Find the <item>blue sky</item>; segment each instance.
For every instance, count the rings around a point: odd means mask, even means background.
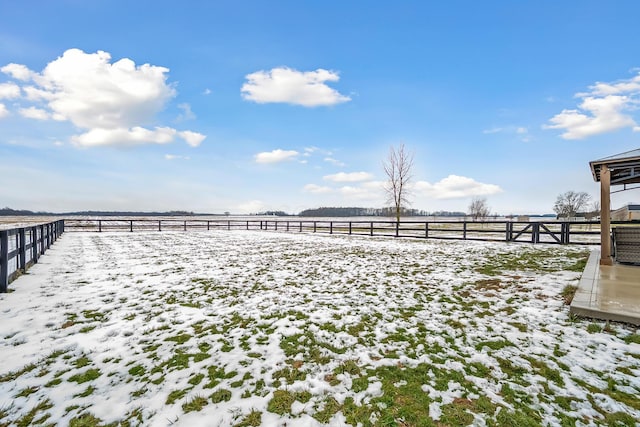
[[[384,206],[382,163],[390,147],[404,144],[414,155],[412,207],[427,210],[466,210],[473,197],[484,197],[495,213],[550,213],[557,195],[568,190],[585,191],[597,198],[600,189],[590,176],[588,161],[640,148],[640,25],[640,1],[412,1],[384,2],[358,1],[27,1],[0,1],[0,206],[53,211],[86,210],[184,210],[213,213],[282,210],[292,213],[319,206]],[[612,207],[640,199],[640,189],[612,195]]]

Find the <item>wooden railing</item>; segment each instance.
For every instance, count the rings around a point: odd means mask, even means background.
[[[212,220],[188,219],[65,219],[67,231],[93,231],[97,232],[116,231],[164,231],[231,230],[261,230],[289,232],[379,236],[409,238],[418,238],[518,242],[558,244],[599,244],[599,222],[558,222],[554,221],[540,222],[494,221],[411,221],[369,220],[356,221],[352,220],[258,219],[218,219]]]
[[[4,230],[0,230],[0,293],[7,293],[7,286],[12,281],[20,274],[25,272],[32,265],[38,262],[39,257],[51,246],[64,231],[65,227],[64,219],[53,222]]]

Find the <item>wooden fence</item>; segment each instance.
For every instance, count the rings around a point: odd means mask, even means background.
[[[65,227],[64,219],[53,222],[5,230],[0,230],[0,293],[7,293],[7,286],[12,281],[20,274],[25,272],[29,267],[38,262],[39,257],[51,246],[64,231]]]
[[[371,221],[335,220],[306,220],[302,219],[290,220],[276,219],[272,220],[260,219],[251,220],[228,219],[203,220],[195,219],[184,220],[172,219],[65,219],[66,231],[93,231],[97,232],[116,231],[180,231],[213,230],[262,230],[288,232],[380,236],[407,238],[447,239],[562,244],[600,244],[600,231],[599,222],[558,222],[554,221],[542,222],[490,221],[483,222],[471,221],[403,221],[399,222],[386,220]]]

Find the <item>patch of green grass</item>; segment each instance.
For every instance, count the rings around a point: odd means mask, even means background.
[[[598,333],[602,331],[602,327],[599,325],[595,323],[590,323],[587,327],[587,332],[592,333]]]
[[[570,305],[578,288],[578,286],[574,285],[566,285],[561,292],[560,295],[563,299],[565,305]]]
[[[128,373],[133,376],[141,376],[145,374],[146,372],[146,370],[144,366],[140,365],[136,365],[128,370]]]
[[[194,411],[200,411],[208,404],[208,400],[201,396],[195,396],[190,400],[182,405],[182,410],[186,413]]]
[[[188,390],[189,389],[185,389],[181,390],[174,390],[170,392],[165,402],[165,404],[169,405],[174,403],[178,400],[182,398],[187,394]]]
[[[306,373],[298,369],[286,367],[273,373],[273,378],[275,379],[284,378],[288,384],[292,384],[296,381],[302,381],[306,379]]]
[[[49,409],[53,407],[53,404],[47,399],[40,402],[19,419],[15,421],[15,427],[25,427],[33,425],[33,423],[36,417],[40,412],[44,412]],[[5,424],[8,426],[9,424]]]
[[[163,341],[170,342],[174,342],[178,344],[183,344],[190,340],[192,337],[192,335],[185,333],[181,333],[183,334],[179,334],[172,337],[168,337]]]
[[[76,368],[81,368],[86,366],[90,364],[91,362],[92,361],[88,358],[84,356],[83,356],[74,361],[73,364]]]
[[[228,401],[231,399],[232,395],[231,391],[224,389],[221,389],[217,390],[213,393],[209,397],[214,404],[219,403],[223,401]]]
[[[627,336],[623,339],[625,343],[629,344],[633,343],[638,344],[640,344],[640,334],[635,334],[635,333]]]
[[[83,373],[74,375],[69,378],[68,382],[76,382],[79,384],[94,380],[101,376],[101,373],[99,369],[89,369]]]
[[[86,397],[92,394],[95,390],[96,389],[92,386],[88,386],[84,391],[78,394],[74,395],[74,397]]]
[[[506,347],[510,346],[514,346],[514,344],[506,340],[495,340],[491,341],[486,341],[480,342],[474,346],[477,351],[481,351],[484,347],[487,347],[492,350],[499,350]]]
[[[296,398],[292,393],[287,390],[275,390],[272,399],[268,402],[267,407],[267,411],[281,415],[291,413],[291,405],[295,402]]]
[[[188,381],[188,383],[194,386],[200,384],[200,382],[204,379],[205,375],[200,373],[191,377]]]
[[[84,413],[76,417],[75,417],[69,421],[69,427],[97,427],[102,425],[102,420],[96,417],[90,413]]]
[[[342,405],[340,405],[334,397],[328,395],[322,402],[322,409],[313,414],[313,418],[324,424],[328,423],[334,415],[342,409]]]
[[[27,387],[23,389],[18,393],[14,396],[15,398],[22,397],[27,397],[32,394],[36,392],[39,388],[40,387],[32,386],[31,387]]]
[[[258,427],[262,425],[262,413],[256,410],[253,410],[248,414],[238,423],[233,426],[235,427]]]
[[[0,377],[0,383],[5,382],[12,381],[16,379],[22,375],[36,369],[37,366],[34,364],[28,364],[21,369],[13,372],[10,372],[1,376]]]

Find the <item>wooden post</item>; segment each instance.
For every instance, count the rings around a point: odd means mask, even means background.
[[[425,222],[425,238],[428,238],[429,236],[429,223],[427,222]]]
[[[399,237],[399,226],[400,222],[398,221],[396,221],[395,228],[395,237]]]
[[[19,246],[18,244],[19,252],[19,268],[22,272],[26,272],[26,248],[27,244],[26,243],[26,239],[25,228],[20,228],[18,236],[19,236]]]
[[[40,228],[40,242],[39,255],[41,255],[44,253],[45,249],[45,238],[44,225],[42,225],[38,228]]]
[[[161,229],[161,220],[159,220],[158,223],[158,230],[160,233]]]
[[[349,221],[349,235],[353,234],[352,233],[352,223],[353,222]]]
[[[31,241],[32,259],[34,263],[34,264],[38,262],[38,249],[37,245],[38,239],[38,233],[37,226],[35,226],[31,228]]]
[[[370,236],[373,236],[374,234],[373,222],[370,222]]]
[[[330,234],[333,234],[333,221],[330,221]]]
[[[467,236],[467,222],[465,221],[463,221],[463,240],[466,240]]]
[[[5,231],[0,231],[0,293],[7,293],[8,277],[8,230],[3,230]]]
[[[601,237],[601,252],[600,265],[612,265],[613,263],[611,258],[610,217],[610,172],[607,165],[602,165],[600,172],[601,192],[601,229],[600,233]]]
[[[290,225],[289,221],[286,221],[286,231],[289,232]]]
[[[130,232],[133,232],[133,220],[130,220]]]
[[[97,231],[102,232],[102,221],[100,220],[98,220],[98,226],[99,230]]]
[[[314,224],[313,231],[315,233],[317,229],[317,224],[315,220],[313,223]]]
[[[539,223],[533,223],[532,230],[532,243],[539,243],[540,241],[540,230]]]
[[[183,231],[187,231],[187,224],[186,219],[183,224]]]

